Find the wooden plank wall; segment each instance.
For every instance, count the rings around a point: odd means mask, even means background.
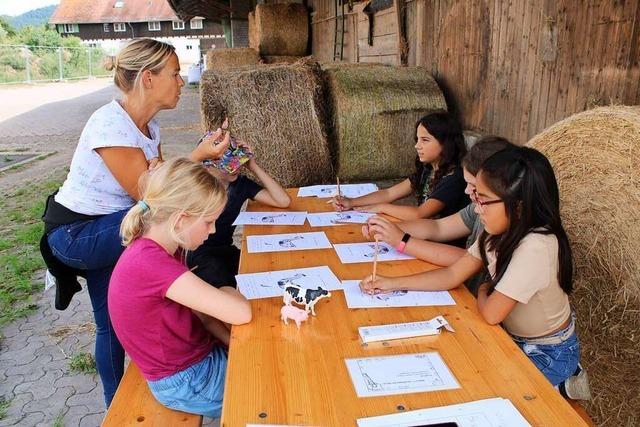
[[[505,136],[521,144],[548,126],[572,114],[597,105],[616,104],[640,104],[640,0],[538,0],[518,1],[496,0],[404,0],[406,36],[409,46],[408,64],[428,67],[442,87],[450,107],[458,110],[467,127]],[[396,25],[393,8],[377,13],[376,19],[374,47],[367,46],[366,37],[368,26],[366,15],[357,12],[363,6],[356,4],[357,51],[352,48],[345,60],[349,62],[379,62],[396,64]],[[333,23],[329,18],[323,25],[329,30],[313,31],[313,53],[321,59],[331,60],[333,49]],[[325,18],[333,16],[333,2],[329,0],[308,0],[312,8],[326,7],[331,12]]]

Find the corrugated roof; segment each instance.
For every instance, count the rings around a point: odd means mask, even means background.
[[[166,0],[62,0],[49,20],[50,24],[79,23],[99,23],[132,22],[163,21],[179,19]],[[122,7],[115,7],[117,3]]]

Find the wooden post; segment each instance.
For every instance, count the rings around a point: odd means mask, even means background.
[[[407,56],[405,50],[406,39],[404,29],[404,22],[403,18],[404,12],[404,0],[394,0],[394,5],[396,14],[397,34],[397,65],[406,66],[407,64]]]
[[[416,8],[415,18],[416,20],[416,41],[415,45],[416,53],[416,66],[426,66],[426,61],[427,61],[425,49],[426,49],[425,42],[426,36],[425,32],[426,26],[426,0],[416,0],[415,4]]]

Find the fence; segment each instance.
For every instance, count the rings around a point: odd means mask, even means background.
[[[104,69],[103,62],[107,55],[101,48],[93,47],[58,47],[15,45],[0,45],[0,84],[19,83],[26,83],[83,78],[101,76],[108,76],[112,73]]]

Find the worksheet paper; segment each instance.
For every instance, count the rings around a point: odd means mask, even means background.
[[[307,214],[307,220],[312,227],[329,226],[334,226],[348,224],[365,224],[369,218],[376,215],[375,213],[355,211],[345,211],[343,212],[333,212],[311,213]]]
[[[367,397],[414,393],[461,388],[458,383],[440,356],[437,352],[421,353],[376,357],[345,359],[346,364],[358,397]]]
[[[451,332],[455,332],[443,316],[438,316],[430,320],[424,321],[412,322],[359,327],[358,329],[360,337],[363,343],[424,336],[433,335],[438,335],[443,328]]]
[[[307,212],[253,212],[245,211],[240,213],[232,225],[303,225],[306,219]]]
[[[342,282],[346,301],[349,308],[374,308],[397,307],[435,306],[456,305],[455,301],[448,291],[395,291],[373,295],[365,293],[360,289],[358,280],[346,280]]]
[[[236,275],[236,279],[239,291],[248,299],[254,299],[274,297],[283,295],[284,288],[289,285],[297,285],[306,289],[317,289],[318,286],[327,290],[334,290],[341,289],[341,283],[328,266],[322,266],[318,267],[302,268],[256,273],[249,273]]]
[[[337,195],[337,185],[316,185],[312,186],[300,187],[298,193],[297,197],[310,197],[329,198]],[[340,192],[343,197],[353,198],[360,197],[374,192],[378,190],[378,188],[375,184],[369,183],[363,184],[344,184],[340,185]]]
[[[453,422],[457,423],[458,427],[530,427],[530,425],[508,398],[492,398],[459,404],[417,410],[359,419],[357,421],[358,427],[408,427],[422,425],[429,425],[438,423]]]
[[[375,251],[375,243],[371,242],[366,242],[362,243],[357,243],[335,244],[334,248],[338,256],[343,264],[373,262]],[[399,252],[388,244],[383,242],[379,242],[378,247],[378,254],[377,258],[378,262],[416,259],[413,256]]]
[[[253,235],[247,237],[247,248],[249,253],[272,252],[320,249],[325,249],[333,247],[324,232],[308,232],[306,233],[293,233],[265,235]]]

